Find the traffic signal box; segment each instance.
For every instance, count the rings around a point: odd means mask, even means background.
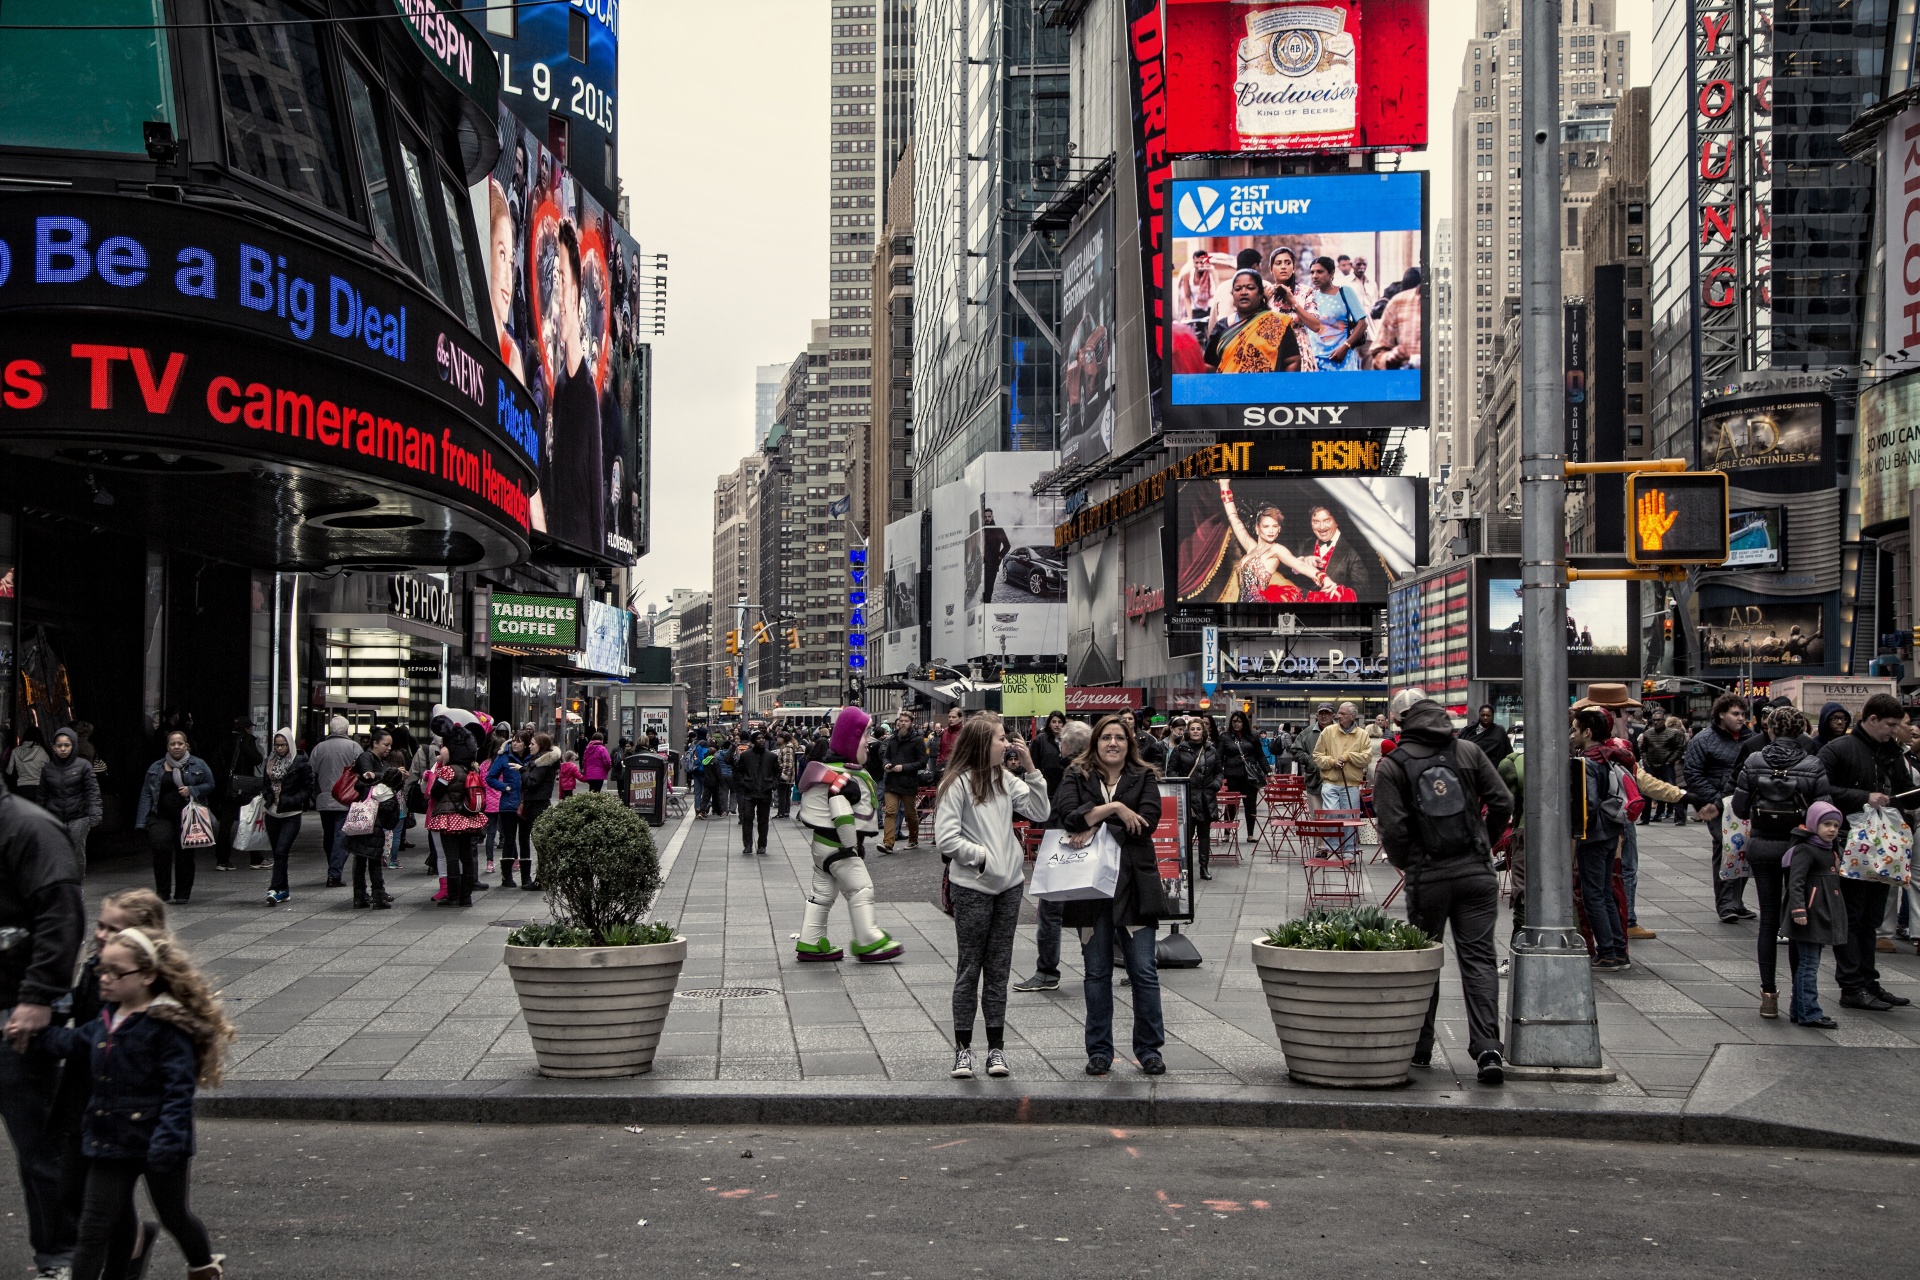
[[[1723,564],[1729,555],[1728,478],[1723,472],[1633,472],[1625,478],[1627,549],[1628,561],[1637,566],[1716,565]]]

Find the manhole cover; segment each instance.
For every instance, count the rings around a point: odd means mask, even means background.
[[[747,987],[725,987],[681,990],[675,994],[681,998],[698,999],[745,999],[767,997],[780,994],[777,990]]]

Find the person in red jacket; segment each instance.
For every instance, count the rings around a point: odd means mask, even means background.
[[[612,771],[612,759],[602,733],[594,733],[584,751],[580,764],[580,773],[586,782],[590,791],[600,792]]]

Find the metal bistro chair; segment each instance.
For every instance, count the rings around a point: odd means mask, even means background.
[[[1229,861],[1236,866],[1241,864],[1240,825],[1240,808],[1244,798],[1237,792],[1223,790],[1217,794],[1218,816],[1209,822],[1209,832],[1212,860],[1224,862]]]
[[[1308,819],[1297,823],[1298,837],[1306,852],[1302,859],[1306,885],[1305,909],[1353,906],[1363,901],[1364,889],[1359,858],[1328,851],[1313,844],[1315,840],[1338,839],[1349,829],[1338,822],[1321,822]]]
[[[1037,854],[1045,836],[1045,828],[1039,824],[1022,821],[1014,821],[1013,829],[1023,848],[1025,862],[1030,863],[1037,861]]]
[[[1269,778],[1262,791],[1264,812],[1259,832],[1253,843],[1256,852],[1262,843],[1266,844],[1270,861],[1279,862],[1284,851],[1293,845],[1293,826],[1307,809],[1304,790],[1304,780],[1295,775],[1280,775]]]

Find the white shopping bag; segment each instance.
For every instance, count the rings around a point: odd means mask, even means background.
[[[1070,833],[1057,829],[1047,830],[1038,851],[1030,885],[1030,895],[1034,900],[1063,901],[1112,898],[1115,894],[1121,863],[1121,851],[1118,843],[1103,824],[1085,847],[1075,848],[1065,843]]]
[[[232,845],[237,852],[252,852],[265,850],[270,845],[265,829],[264,797],[257,795],[242,806],[234,831]]]

